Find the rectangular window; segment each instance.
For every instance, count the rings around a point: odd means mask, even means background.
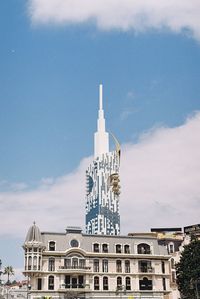
[[[152,273],[153,271],[153,269],[151,265],[151,261],[147,261],[144,260],[140,261],[139,262],[139,272],[146,273]]]
[[[94,268],[94,272],[99,272],[99,260],[95,259],[93,264]]]
[[[80,259],[79,261],[79,265],[80,269],[84,269],[85,267],[85,259]]]
[[[81,275],[79,276],[78,277],[78,288],[83,288],[84,287],[84,283],[83,276]]]
[[[174,246],[175,245],[171,244],[169,246],[169,252],[172,253],[174,252]]]
[[[77,277],[72,277],[72,288],[77,288],[78,284],[77,286]]]
[[[165,263],[166,262],[162,261],[162,267],[161,265],[162,269],[162,272],[164,275],[165,271]]]
[[[55,259],[54,258],[50,258],[49,261],[49,265],[48,270],[51,271],[55,271]]]
[[[102,263],[102,268],[103,272],[108,272],[108,260],[103,260]]]
[[[70,258],[66,258],[64,261],[64,268],[67,269],[71,269],[71,259]]]
[[[163,290],[166,290],[166,279],[164,278],[162,279],[163,283]]]
[[[42,278],[38,278],[37,284],[37,288],[38,290],[42,290]]]
[[[65,277],[65,288],[70,288],[70,277],[71,276],[67,275]]]
[[[116,263],[116,272],[121,273],[122,271],[122,269],[121,260],[117,260]]]
[[[130,273],[130,262],[131,261],[127,260],[125,262],[125,273]]]

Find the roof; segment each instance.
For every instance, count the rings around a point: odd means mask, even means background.
[[[35,221],[32,226],[29,229],[25,240],[25,244],[32,243],[41,243],[42,245],[43,241],[42,243],[42,238],[40,230],[38,226],[36,226]]]

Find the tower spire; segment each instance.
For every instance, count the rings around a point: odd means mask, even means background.
[[[101,83],[99,86],[99,110],[103,110],[103,87]]]
[[[105,126],[105,122],[103,106],[103,87],[101,83],[99,86],[99,107],[97,125],[97,131],[94,136],[94,156],[96,157],[100,156],[104,153],[110,152],[109,151],[109,143],[108,134],[106,131]]]

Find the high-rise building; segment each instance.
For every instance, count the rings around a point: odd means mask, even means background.
[[[103,106],[103,88],[100,84],[99,91],[99,107],[97,125],[97,131],[94,135],[94,159],[86,171],[86,234],[93,234],[119,235],[120,231],[119,197],[120,193],[119,177],[120,159],[120,146],[114,135],[113,137],[116,144],[116,150],[109,152],[109,134],[106,132]]]

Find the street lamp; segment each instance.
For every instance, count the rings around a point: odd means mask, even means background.
[[[31,286],[28,282],[27,284],[27,299],[28,299],[29,293],[30,289],[31,291]]]
[[[122,294],[123,292],[125,296],[126,292],[126,286],[124,285],[119,285],[118,287],[117,285],[116,291],[116,295],[119,295],[120,293],[120,298],[122,298]]]

